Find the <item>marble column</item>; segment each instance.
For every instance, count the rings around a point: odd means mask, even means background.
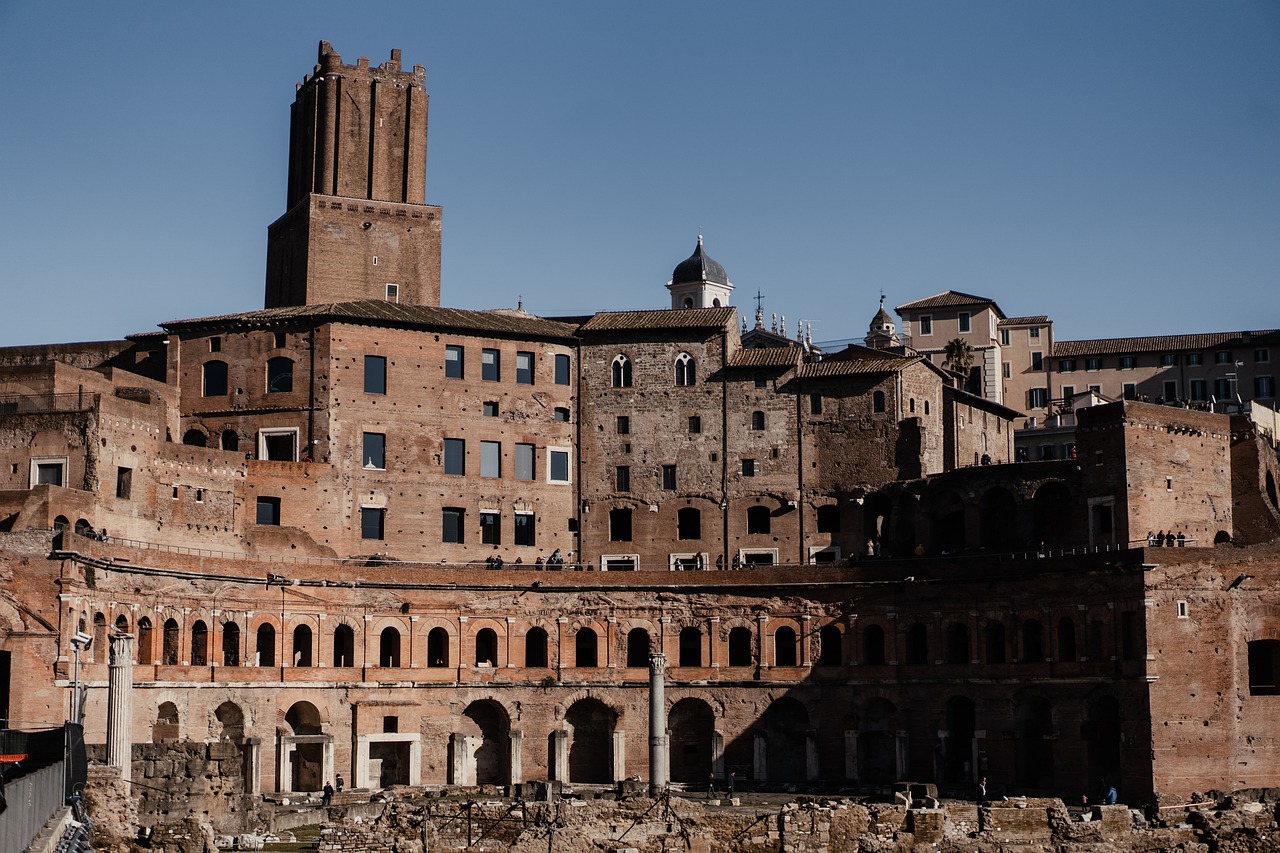
[[[665,699],[665,673],[667,661],[663,653],[650,654],[649,661],[650,674],[649,733],[650,795],[655,797],[668,786],[668,764],[667,725]]]
[[[132,723],[132,699],[133,635],[116,633],[109,637],[110,651],[107,719],[107,763],[118,770],[121,779],[131,781]]]

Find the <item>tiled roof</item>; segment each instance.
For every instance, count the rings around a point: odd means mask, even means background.
[[[948,386],[944,389],[944,393],[951,394],[958,402],[997,414],[1009,419],[1014,419],[1026,416],[1024,413],[995,401],[970,393],[958,388]]]
[[[1042,325],[1046,325],[1050,322],[1047,315],[1038,315],[1034,316],[1010,318],[999,321],[998,326]]]
[[[895,310],[901,315],[903,309],[910,310],[984,304],[991,304],[999,316],[1003,319],[1004,315],[993,299],[952,290],[948,291],[898,306]]]
[[[736,309],[731,307],[709,308],[666,309],[640,311],[603,312],[597,314],[580,327],[583,332],[645,330],[691,328],[717,328],[726,326],[733,318]]]
[[[794,366],[800,362],[801,350],[797,347],[762,347],[741,349],[735,355],[728,366],[732,368],[782,367]]]
[[[478,311],[400,304],[378,300],[284,307],[195,319],[169,321],[160,325],[166,329],[180,329],[204,326],[272,326],[299,320],[331,321],[412,327],[446,328],[482,332],[494,332],[535,337],[571,337],[576,329],[572,325],[543,319],[523,312],[499,311]]]
[[[797,374],[802,378],[813,378],[894,373],[920,361],[919,357],[905,357],[907,358],[871,359],[813,362],[802,364]]]
[[[1273,330],[1262,331],[1207,333],[1178,335],[1101,339],[1055,342],[1051,352],[1051,357],[1080,357],[1097,355],[1200,350],[1231,346],[1280,345],[1280,332]]]

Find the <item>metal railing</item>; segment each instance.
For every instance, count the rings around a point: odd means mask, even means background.
[[[78,392],[74,393],[52,393],[28,395],[0,395],[0,416],[20,414],[38,414],[56,412],[77,412],[90,410],[97,405],[100,395],[95,392]]]
[[[8,806],[0,814],[0,851],[21,851],[27,848],[46,824],[65,804],[65,761],[59,761],[39,770],[6,783],[4,787],[4,796]]]

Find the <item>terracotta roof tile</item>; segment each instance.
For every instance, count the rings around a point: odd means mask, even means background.
[[[918,357],[908,357],[904,358],[846,360],[805,363],[799,368],[798,375],[802,378],[816,378],[855,375],[883,374],[897,372],[923,360]]]
[[[782,367],[789,367],[797,365],[800,361],[802,352],[798,347],[762,347],[756,348],[741,349],[736,353],[728,366],[732,368]]]
[[[598,313],[580,327],[583,332],[695,328],[718,328],[731,324],[736,309],[729,307],[715,308],[662,309],[654,310],[611,312]]]
[[[1051,352],[1051,357],[1081,357],[1099,355],[1201,350],[1231,346],[1247,347],[1254,346],[1280,345],[1280,332],[1273,330],[1263,331],[1206,333],[1159,336],[1063,341],[1055,342]]]
[[[904,309],[908,310],[971,305],[980,305],[991,304],[1001,318],[1005,317],[995,301],[989,298],[952,290],[951,290],[898,306],[894,309],[901,315]]]
[[[284,307],[162,323],[163,328],[176,330],[206,326],[271,326],[298,320],[330,321],[413,327],[445,328],[481,332],[492,332],[535,337],[571,337],[576,330],[573,325],[543,319],[531,314],[504,310],[492,311],[478,311],[400,304],[377,300]]]
[[[1010,318],[999,321],[998,326],[1040,325],[1046,325],[1050,322],[1047,315],[1037,315],[1024,317]]]

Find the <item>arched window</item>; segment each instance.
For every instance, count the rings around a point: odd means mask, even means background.
[[[476,666],[497,666],[498,642],[496,632],[490,628],[484,628],[477,632],[475,644],[476,653],[475,662]]]
[[[267,393],[288,392],[293,391],[293,361],[285,357],[274,357],[267,361]]]
[[[781,626],[774,632],[775,656],[775,666],[797,666],[797,636],[795,631],[787,626]]]
[[[907,631],[907,664],[920,665],[928,663],[928,638],[926,626],[920,623],[913,623]]]
[[[758,505],[747,508],[747,534],[769,534],[771,530],[771,513],[767,506]]]
[[[649,664],[650,646],[650,637],[648,631],[642,628],[633,628],[627,634],[627,666],[633,668],[647,668]]]
[[[227,429],[222,432],[220,437],[221,449],[228,451],[237,451],[239,443],[239,434],[233,429]]]
[[[1023,651],[1022,661],[1026,663],[1042,663],[1045,657],[1043,645],[1043,633],[1041,623],[1034,619],[1029,619],[1024,622],[1022,627]]]
[[[593,668],[598,666],[598,644],[596,632],[589,628],[583,628],[575,636],[575,666],[582,668]]]
[[[541,668],[548,666],[548,634],[543,628],[534,627],[527,632],[525,638],[525,667]]]
[[[867,626],[863,632],[863,662],[867,665],[884,665],[886,661],[885,650],[885,636],[882,626],[873,624]]]
[[[765,413],[762,411],[753,411],[751,419],[751,429],[754,431],[761,431],[765,429]]]
[[[697,627],[686,627],[681,630],[679,637],[679,667],[697,667],[702,665],[702,635]]]
[[[1063,617],[1058,624],[1058,661],[1071,662],[1077,660],[1076,637],[1074,621],[1068,617]]]
[[[153,660],[152,637],[152,623],[148,617],[142,617],[138,623],[137,645],[138,643],[137,662],[141,665],[150,665]]]
[[[202,395],[207,397],[214,396],[226,396],[228,392],[228,366],[226,362],[214,360],[204,363],[202,370]]]
[[[207,437],[203,431],[197,428],[187,429],[182,438],[182,444],[186,446],[203,447],[207,447]]]
[[[438,627],[429,631],[427,644],[428,668],[442,668],[449,666],[449,639],[445,628]]]
[[[234,622],[225,622],[222,629],[222,666],[235,667],[240,665],[240,630],[238,624]]]
[[[734,627],[729,634],[729,667],[743,667],[752,665],[752,632],[747,627]]]
[[[886,409],[886,400],[884,392],[879,390],[874,391],[872,396],[873,408],[873,413],[884,413]]]
[[[396,628],[388,626],[381,631],[379,643],[379,666],[386,668],[396,668],[400,666],[401,639],[400,633]]]
[[[259,667],[275,666],[275,629],[270,623],[263,623],[256,631],[256,662]]]
[[[297,667],[309,667],[313,665],[312,652],[312,633],[309,627],[302,625],[298,625],[293,632],[293,659],[292,666]]]
[[[612,386],[616,388],[632,387],[632,365],[630,360],[626,355],[620,354],[614,358],[612,365]]]
[[[202,620],[198,620],[191,628],[191,666],[204,666],[208,664],[208,629],[206,623]]]
[[[163,628],[162,665],[172,666],[177,664],[179,643],[179,627],[176,621],[170,617],[164,624]]]
[[[840,666],[843,662],[843,658],[841,645],[842,635],[838,625],[826,625],[820,631],[820,652],[817,664],[824,666]]]
[[[945,656],[946,662],[950,664],[967,664],[970,658],[969,639],[969,630],[967,626],[961,623],[952,623],[946,627],[945,643],[946,647]]]
[[[675,359],[675,384],[678,386],[693,386],[696,381],[696,368],[694,359],[687,353],[682,353]]]
[[[1006,660],[1006,654],[1005,627],[1001,621],[994,620],[987,623],[985,631],[986,662],[990,664],[1003,664]]]
[[[701,539],[701,529],[700,512],[697,508],[689,507],[683,507],[678,510],[677,517],[677,526],[678,540],[694,540]]]
[[[340,624],[334,629],[333,642],[333,666],[340,668],[349,668],[354,666],[354,630],[346,624]]]

